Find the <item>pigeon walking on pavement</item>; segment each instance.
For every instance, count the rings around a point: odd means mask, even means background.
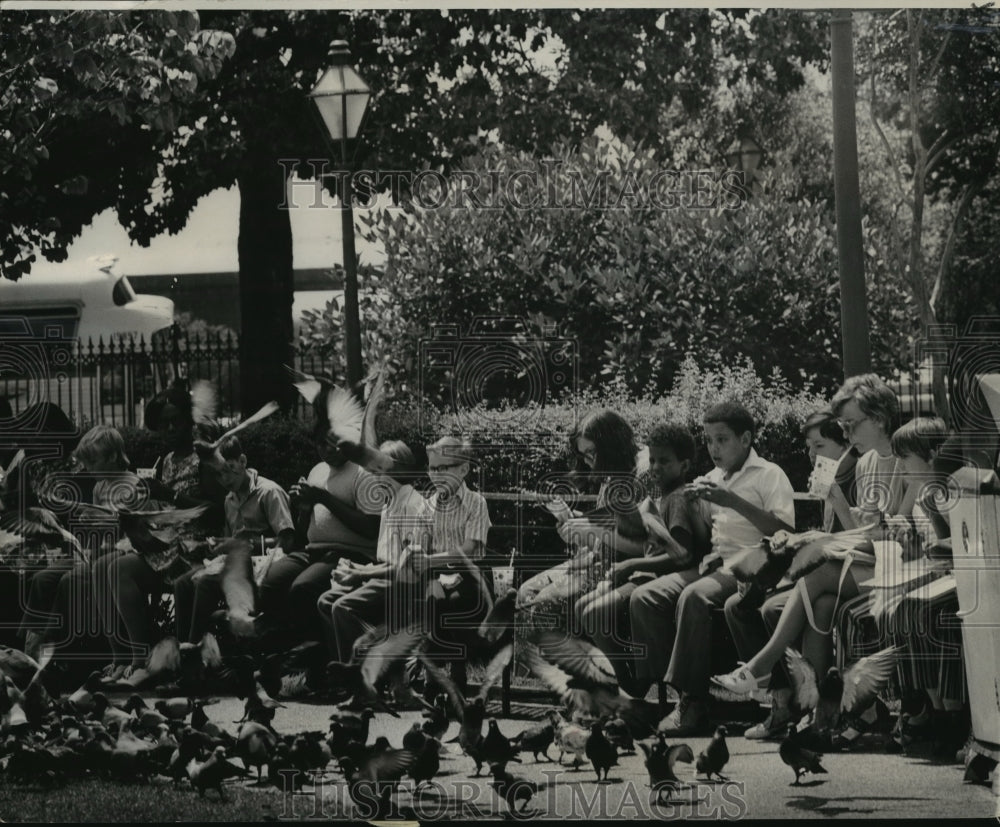
[[[727,764],[730,756],[725,739],[727,732],[724,726],[718,726],[709,744],[698,756],[696,762],[696,769],[698,773],[703,773],[710,781],[713,776],[723,781],[727,780],[720,772]]]

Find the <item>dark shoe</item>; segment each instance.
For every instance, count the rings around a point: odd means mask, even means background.
[[[772,697],[772,705],[767,719],[747,729],[744,733],[744,738],[751,740],[767,740],[776,739],[781,740],[785,735],[792,720],[791,712],[787,704],[776,703]]]
[[[709,729],[709,720],[705,702],[695,698],[683,693],[674,709],[660,724],[657,729],[658,733],[666,737],[680,737],[693,736],[705,732]]]

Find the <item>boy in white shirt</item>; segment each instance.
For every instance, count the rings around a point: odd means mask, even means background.
[[[630,600],[632,635],[637,652],[636,667],[637,694],[644,694],[651,683],[664,678],[680,692],[680,702],[660,728],[664,735],[673,736],[693,735],[707,724],[706,701],[710,682],[711,612],[738,590],[736,578],[723,568],[724,563],[741,549],[758,544],[763,537],[782,529],[794,530],[794,502],[792,485],[780,467],[759,457],[753,447],[755,425],[751,414],[738,403],[724,402],[708,408],[703,419],[707,447],[716,468],[687,487],[688,496],[699,501],[711,521],[711,551],[697,566],[663,576],[636,589]]]

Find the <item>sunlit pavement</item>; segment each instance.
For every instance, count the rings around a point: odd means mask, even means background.
[[[835,817],[862,818],[957,818],[998,816],[997,800],[989,788],[963,782],[964,769],[959,763],[943,764],[922,757],[876,752],[830,753],[822,760],[828,775],[804,776],[801,786],[791,786],[795,773],[778,758],[778,743],[750,741],[736,735],[727,739],[731,760],[723,771],[728,782],[709,782],[695,778],[693,765],[678,764],[678,776],[692,786],[678,791],[670,803],[657,804],[651,798],[642,753],[621,756],[607,783],[598,783],[589,763],[574,771],[567,755],[562,766],[555,762],[559,750],[550,746],[551,762],[535,762],[529,753],[507,768],[516,775],[543,785],[525,812],[529,818],[610,819],[707,819]],[[461,753],[457,743],[446,746],[439,775],[414,798],[412,781],[407,779],[394,799],[395,809],[388,817],[420,820],[504,818],[508,809],[489,786],[488,767],[477,780],[473,761]],[[374,815],[351,803],[341,776],[331,768],[314,786],[307,785],[303,793],[282,795],[277,818],[370,818]],[[277,712],[273,726],[280,733],[327,729],[330,706],[289,701]],[[386,735],[394,747],[399,747],[406,730],[422,717],[416,712],[403,712],[398,720],[380,712],[372,722],[370,738]],[[235,732],[243,703],[234,699],[225,699],[206,708],[211,720]],[[500,731],[511,737],[534,722],[499,718]],[[709,741],[708,737],[682,739],[698,754]],[[459,725],[452,723],[444,741],[456,736]]]

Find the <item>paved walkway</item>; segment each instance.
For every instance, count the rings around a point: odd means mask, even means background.
[[[518,775],[545,785],[532,801],[533,818],[609,819],[742,818],[945,818],[994,817],[1000,814],[996,798],[989,788],[964,783],[962,765],[934,763],[926,758],[877,752],[831,753],[822,760],[828,775],[806,776],[800,787],[790,786],[795,774],[779,760],[777,743],[747,741],[740,736],[728,738],[731,760],[724,772],[730,781],[711,783],[694,779],[694,766],[679,764],[680,775],[692,785],[677,795],[674,805],[652,805],[642,753],[622,756],[608,783],[599,784],[590,765],[577,770],[551,762],[535,763],[529,754],[507,768]],[[473,779],[474,763],[453,743],[435,782],[414,799],[406,785],[398,795],[399,816],[424,820],[502,818],[507,807],[495,797],[486,778]],[[358,810],[349,799],[341,777],[331,771],[320,785],[304,794],[283,796],[276,816],[294,818],[367,818],[370,814]],[[289,702],[278,711],[273,725],[281,733],[328,728],[329,706]],[[371,738],[385,734],[394,746],[400,746],[403,734],[421,715],[403,712],[398,721],[380,713],[372,723]],[[227,699],[206,708],[212,719],[233,731],[243,708],[239,701]],[[501,732],[516,735],[529,721],[499,718]],[[684,739],[696,754],[708,744],[707,738]],[[457,724],[452,724],[445,740],[457,734]],[[554,746],[549,752],[554,759],[558,753]]]

